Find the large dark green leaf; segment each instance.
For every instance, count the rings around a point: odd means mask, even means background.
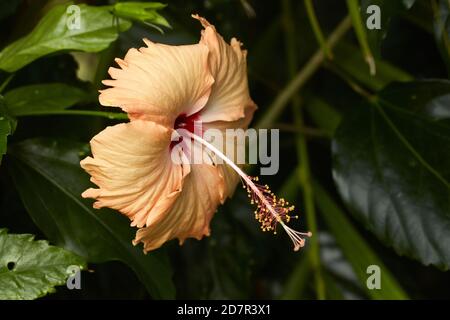
[[[130,266],[154,298],[174,298],[174,289],[171,278],[172,272],[166,255],[161,250],[145,255],[140,247],[133,247],[131,242],[134,237],[135,230],[129,226],[129,221],[123,216],[111,210],[94,210],[91,203],[81,198],[81,194],[89,185],[89,179],[79,166],[80,157],[83,153],[83,145],[67,141],[61,142],[45,139],[37,139],[23,142],[10,148],[12,159],[11,174],[27,210],[38,227],[45,233],[47,237],[58,245],[77,253],[86,258],[90,262],[100,262],[119,259]]]
[[[70,274],[69,266],[76,266],[83,270],[86,266],[85,261],[80,257],[71,252],[65,250],[54,246],[50,246],[47,241],[42,240],[34,241],[34,236],[30,234],[7,234],[7,229],[0,229],[0,300],[13,299],[35,299],[45,295],[54,291],[54,286],[65,284],[66,280]]]
[[[337,131],[333,144],[334,168],[334,178],[343,199],[357,217],[386,244],[391,246],[400,254],[415,258],[425,264],[431,264],[447,269],[450,265],[450,160],[450,124],[448,120],[431,117],[424,112],[450,94],[450,81],[424,81],[407,84],[393,84],[380,93],[375,103],[356,107],[354,111],[346,117]]]
[[[383,100],[395,105],[404,105],[411,111],[418,113],[424,113],[435,119],[450,118],[450,86],[448,80],[426,80],[424,81],[420,81],[405,83],[397,83],[387,87],[380,93],[380,96]]]
[[[33,30],[33,31],[26,36],[12,43],[0,52],[0,69],[10,72],[13,72],[19,69],[37,59],[45,55],[66,50],[77,50],[89,52],[98,52],[107,48],[118,36],[118,32],[128,29],[131,25],[130,21],[114,19],[109,6],[97,7],[89,6],[84,4],[76,5],[80,10],[80,27],[76,28],[68,27],[74,17],[75,11],[66,12],[70,4],[56,6],[50,10]]]
[[[4,95],[6,107],[11,115],[16,116],[30,115],[44,113],[50,111],[62,110],[80,102],[88,96],[84,91],[74,87],[59,83],[54,83],[52,84],[43,84],[20,87],[8,92]]]
[[[368,296],[374,299],[405,299],[408,297],[399,284],[396,279],[382,261],[359,233],[333,199],[319,183],[314,182],[314,188],[317,205],[325,222],[335,237],[337,242],[342,250],[344,255],[350,263],[357,277]],[[375,265],[379,267],[382,272],[381,283],[381,289],[377,290],[372,290],[368,289],[365,282],[368,276],[367,267],[371,265]]]

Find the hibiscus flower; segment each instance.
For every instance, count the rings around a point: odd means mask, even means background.
[[[204,26],[199,44],[175,46],[154,43],[144,38],[145,47],[129,50],[124,59],[115,59],[120,68],[110,67],[109,72],[112,79],[102,81],[110,88],[100,91],[99,101],[104,106],[120,107],[128,114],[130,122],[108,127],[90,140],[92,156],[81,161],[81,165],[91,176],[91,181],[99,188],[90,188],[83,193],[82,197],[95,199],[94,208],[108,207],[119,211],[131,220],[131,225],[138,228],[134,244],[143,243],[144,252],[154,250],[169,240],[178,238],[181,245],[187,237],[201,239],[210,234],[210,222],[216,210],[233,192],[240,178],[257,208],[255,218],[259,220],[264,231],[275,231],[277,224],[281,224],[293,241],[296,251],[304,244],[303,236],[311,236],[291,229],[286,224],[292,218],[289,214],[293,209],[282,199],[277,199],[269,189],[256,183],[257,178],[249,177],[215,145],[202,138],[204,130],[217,129],[224,132],[228,128],[247,128],[257,107],[249,95],[246,65],[246,51],[241,49],[242,44],[233,38],[228,45],[212,25],[203,18],[193,15]],[[208,162],[191,164],[189,158],[195,150]],[[224,138],[226,146],[235,143]]]

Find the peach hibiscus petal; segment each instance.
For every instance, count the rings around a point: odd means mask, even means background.
[[[222,37],[210,23],[205,19],[197,15],[193,15],[194,18],[200,21],[204,28],[201,38],[200,43],[205,45],[210,49],[209,62],[210,68],[215,81],[208,102],[201,113],[201,120],[204,122],[221,121],[233,121],[245,117],[245,109],[249,104],[253,104],[250,97],[248,85],[246,59],[246,51],[241,49],[241,43],[233,37],[230,45],[226,43]]]
[[[195,238],[199,240],[204,236],[208,236],[210,232],[209,224],[219,204],[223,203],[224,199],[224,181],[218,172],[216,167],[208,164],[195,164],[191,166],[191,171],[184,180],[182,191],[173,204],[163,219],[156,223],[147,227],[141,228],[137,231],[135,240],[133,242],[135,245],[142,242],[144,247],[144,253],[158,248],[167,241],[178,238],[181,245],[188,238]]]
[[[108,207],[117,210],[132,219],[132,225],[140,227],[152,224],[162,219],[179,196],[182,188],[183,179],[190,171],[189,165],[184,165],[180,154],[178,164],[172,162],[169,150],[172,130],[165,127],[149,121],[138,120],[128,123],[124,123],[108,127],[97,135],[91,140],[91,148],[93,157],[88,157],[81,161],[81,165],[91,176],[91,181],[99,187],[85,190],[82,197],[95,199],[94,208]]]
[[[173,46],[154,43],[148,40],[144,39],[146,46],[139,49],[130,49],[123,60],[115,59],[121,68],[109,68],[109,74],[113,78],[102,82],[111,87],[100,91],[99,101],[104,106],[115,106],[120,107],[129,114],[131,119],[141,119],[152,120],[165,125],[172,125],[176,117],[181,114],[191,115],[199,111],[207,102],[214,80],[209,69],[208,59],[209,51],[208,47],[203,44]]]
[[[233,136],[225,134],[227,129],[247,129],[253,117],[256,108],[256,104],[249,104],[245,109],[245,116],[237,120],[229,122],[227,121],[217,121],[204,124],[204,130],[214,129],[219,130],[222,134],[223,139],[220,143],[217,141],[210,141],[214,146],[225,153],[227,153],[227,150],[234,149],[234,158],[229,159],[236,163],[237,159],[238,148],[240,148],[241,152],[245,151],[245,141],[239,141]],[[216,164],[219,171],[225,182],[225,196],[231,197],[240,179],[236,172],[226,164]]]

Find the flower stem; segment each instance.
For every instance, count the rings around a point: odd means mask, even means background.
[[[304,0],[305,6],[307,13],[309,19],[315,36],[321,48],[325,55],[328,59],[332,59],[333,57],[332,53],[325,40],[321,29],[317,18],[315,12],[313,2],[312,0]]]
[[[352,77],[339,68],[337,65],[330,64],[326,64],[325,67],[329,70],[334,73],[347,83],[350,88],[356,93],[362,96],[368,100],[373,102],[376,97],[375,95],[364,88],[352,79]]]
[[[374,58],[367,40],[367,35],[365,31],[365,27],[363,24],[360,13],[360,6],[358,0],[347,0],[347,5],[356,35],[365,59],[369,67],[370,73],[373,77],[376,73],[376,66]]]
[[[15,75],[15,73],[13,73],[7,76],[7,77],[0,86],[0,92],[1,94],[8,85]]]
[[[266,128],[275,121],[277,117],[281,114],[285,107],[290,101],[292,97],[311,77],[319,68],[325,59],[325,55],[320,48],[310,59],[303,68],[295,76],[281,92],[267,109],[265,114],[255,126],[257,128]],[[345,17],[327,39],[326,43],[329,48],[332,49],[351,27],[351,22],[350,17]]]
[[[300,133],[297,136],[297,154],[299,162],[299,173],[298,177],[300,185],[302,186],[303,196],[308,227],[315,236],[310,242],[310,261],[312,269],[314,273],[315,285],[316,293],[319,300],[325,299],[325,284],[322,273],[322,269],[320,259],[320,249],[319,245],[316,218],[316,214],[312,184],[311,184],[308,148],[305,135]],[[286,36],[285,40],[288,66],[288,73],[290,77],[294,77],[297,66],[297,56],[295,46],[295,29],[294,22],[291,15],[291,5],[290,0],[283,0],[282,2],[285,31]],[[294,116],[296,126],[303,127],[304,123],[300,97],[297,92],[292,98],[292,109]]]

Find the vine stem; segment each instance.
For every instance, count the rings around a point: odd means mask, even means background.
[[[356,35],[365,59],[369,67],[370,75],[374,76],[376,73],[376,67],[375,60],[372,53],[367,39],[367,35],[365,31],[365,27],[362,21],[360,13],[360,5],[358,0],[347,0],[347,5]]]
[[[315,73],[323,63],[326,57],[322,49],[320,47],[306,64],[292,79],[284,88],[265,112],[265,115],[257,123],[255,127],[258,128],[266,128],[276,120],[276,119],[282,112],[293,96]],[[351,27],[351,18],[348,16],[342,20],[336,28],[330,35],[326,42],[328,48],[332,49],[346,33]]]
[[[318,232],[316,218],[316,214],[310,168],[308,148],[305,135],[300,133],[297,136],[297,155],[299,162],[299,171],[298,176],[299,182],[302,187],[303,198],[305,205],[305,213],[308,227],[316,236],[310,240],[309,251],[311,267],[314,273],[315,291],[319,300],[325,299],[325,282],[323,276],[320,258],[320,248],[318,240]],[[282,3],[284,27],[285,29],[285,39],[288,69],[288,73],[290,77],[294,77],[297,66],[297,55],[295,43],[296,39],[295,34],[295,26],[291,14],[292,10],[290,0],[283,0]],[[301,100],[299,94],[295,93],[292,98],[292,110],[296,126],[303,127],[304,123]]]
[[[326,43],[321,29],[317,18],[315,12],[313,2],[312,0],[304,0],[304,2],[308,17],[310,21],[311,26],[315,36],[324,53],[328,59],[332,59],[333,55],[331,51],[328,47]]]

